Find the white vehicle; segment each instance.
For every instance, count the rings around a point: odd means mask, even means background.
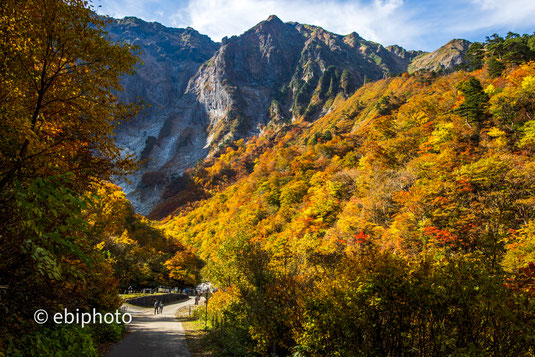
[[[207,293],[205,292],[213,293],[213,291],[212,284],[208,282],[200,284],[196,287],[197,292],[201,293],[202,294]]]

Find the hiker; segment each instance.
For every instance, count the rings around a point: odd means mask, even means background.
[[[158,313],[158,309],[159,305],[157,299],[154,304],[154,314],[157,314]]]
[[[163,313],[163,303],[161,300],[159,304],[160,314]]]

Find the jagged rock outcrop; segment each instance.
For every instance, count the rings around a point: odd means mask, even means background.
[[[299,118],[312,121],[327,112],[337,100],[348,97],[367,80],[376,80],[388,75],[406,71],[410,62],[423,52],[406,50],[398,46],[386,47],[363,39],[355,32],[344,36],[331,33],[320,27],[295,23],[284,23],[274,15],[239,36],[224,39],[220,45],[191,29],[174,29],[132,18],[116,21],[111,27],[111,33],[121,39],[139,46],[143,63],[136,75],[124,79],[125,92],[120,99],[128,102],[140,97],[151,106],[131,121],[118,129],[117,143],[127,151],[146,161],[137,174],[130,178],[131,183],[120,183],[139,213],[147,214],[162,197],[162,193],[183,173],[199,160],[216,153],[229,142],[261,133],[264,126],[288,123]]]
[[[450,41],[446,44],[433,52],[422,55],[414,60],[408,67],[408,72],[411,73],[422,70],[426,71],[447,72],[451,71],[458,66],[466,63],[465,56],[466,52],[472,42],[462,39],[455,39]]]
[[[421,56],[426,54],[426,52],[417,50],[418,51],[412,50],[407,50],[400,46],[396,45],[385,46],[385,49],[391,52],[395,55],[394,59],[397,63],[399,67],[406,71],[409,65],[417,58]]]

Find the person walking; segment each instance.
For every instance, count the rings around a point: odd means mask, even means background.
[[[157,314],[158,312],[159,305],[157,299],[154,304],[154,314]]]
[[[160,314],[163,313],[163,301],[160,301],[159,305],[160,313]]]

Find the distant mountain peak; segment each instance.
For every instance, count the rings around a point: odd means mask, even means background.
[[[137,17],[131,16],[126,16],[126,17],[119,19],[115,19],[116,23],[120,25],[124,25],[145,26],[153,26],[162,28],[166,28],[161,23],[155,22],[146,21]]]
[[[358,33],[354,31],[344,37],[358,39],[362,39]]]
[[[463,44],[468,44],[468,46],[471,42],[465,39],[454,39],[450,40],[450,41],[446,43],[446,45],[458,43]]]
[[[283,23],[280,19],[280,18],[275,15],[270,15],[267,19],[266,21],[269,22],[276,22]]]
[[[282,21],[275,15],[270,15],[267,19],[262,21],[256,25],[246,32],[252,32],[257,31],[255,32],[271,31],[274,29],[280,29],[287,25]]]
[[[471,42],[467,40],[463,39],[452,39],[442,47],[456,48],[457,49],[461,50],[466,49],[470,46]]]
[[[408,71],[411,73],[418,71],[452,71],[458,65],[465,63],[465,55],[471,43],[470,41],[463,39],[453,39],[438,49],[430,53],[428,53],[417,58],[410,64]]]

